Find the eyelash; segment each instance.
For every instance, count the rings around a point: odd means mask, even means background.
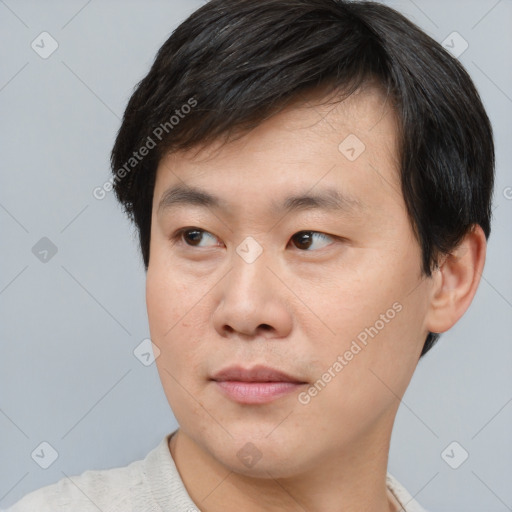
[[[192,248],[197,247],[189,244],[183,241],[183,235],[188,232],[196,232],[205,233],[210,235],[214,238],[217,238],[213,234],[207,231],[200,228],[190,227],[185,227],[187,228],[182,228],[174,233],[171,237],[173,244],[178,243],[184,242],[187,248]],[[312,230],[301,230],[294,234],[291,238],[291,240],[298,235],[306,233],[307,234],[315,234],[324,240],[330,239],[335,240],[342,240],[342,238],[333,235],[329,235],[324,233]],[[314,251],[297,249],[301,252],[316,252]]]

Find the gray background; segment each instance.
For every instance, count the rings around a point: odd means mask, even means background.
[[[203,1],[74,1],[48,2],[0,0],[1,45],[0,94],[1,185],[0,190],[1,253],[0,280],[1,329],[0,394],[0,507],[5,508],[32,490],[86,470],[121,466],[145,456],[176,424],[161,388],[155,365],[143,366],[132,351],[149,335],[144,296],[145,276],[133,229],[110,193],[101,202],[92,196],[92,190],[109,179],[108,159],[121,116],[134,85],[146,74],[157,50],[175,27]],[[475,81],[493,123],[496,137],[497,169],[493,227],[482,283],[467,314],[420,363],[399,411],[392,438],[389,469],[427,510],[443,512],[502,512],[512,509],[512,347],[510,334],[512,327],[512,240],[510,226],[512,210],[512,100],[512,4],[510,0],[447,1],[406,0],[386,3],[400,10],[439,42],[456,30],[470,45],[459,58]],[[42,59],[30,46],[42,31],[48,31],[60,46],[48,59]],[[55,448],[59,456],[48,469],[42,469],[30,455],[44,440]],[[454,440],[470,454],[458,469],[452,469],[440,454]],[[48,237],[59,251],[44,264],[31,250],[42,237]],[[454,458],[461,457],[461,448],[455,447]]]

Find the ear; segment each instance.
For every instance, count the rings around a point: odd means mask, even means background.
[[[425,320],[425,328],[434,333],[442,333],[451,328],[462,316],[468,308],[473,299],[479,284],[485,262],[486,252],[486,238],[481,226],[475,224],[456,249],[449,254],[443,256],[439,267],[432,274],[432,284],[428,310]]]

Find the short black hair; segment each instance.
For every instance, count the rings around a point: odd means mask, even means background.
[[[128,103],[111,155],[114,193],[137,228],[144,265],[148,269],[153,194],[158,163],[167,152],[190,149],[246,133],[280,111],[304,92],[323,86],[345,98],[365,84],[376,81],[391,101],[398,119],[398,145],[401,187],[409,218],[422,251],[422,275],[429,277],[442,254],[451,252],[477,223],[489,238],[495,162],[492,127],[475,86],[463,65],[438,43],[396,10],[377,2],[335,0],[210,0],[179,25],[159,50],[150,71],[137,85]],[[428,333],[421,356],[428,352],[439,337],[439,333]]]

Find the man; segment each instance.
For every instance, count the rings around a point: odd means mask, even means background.
[[[31,493],[13,507],[13,511],[37,510],[296,511],[420,511],[424,510],[387,470],[390,437],[398,406],[419,360],[466,311],[479,287],[489,233],[494,160],[491,126],[474,85],[460,64],[424,33],[394,10],[376,3],[334,0],[211,0],[182,23],[160,49],[152,67],[129,101],[112,153],[113,185],[118,198],[138,229],[147,278],[147,305],[151,339],[160,354],[156,361],[163,387],[179,426],[144,459],[123,468],[86,472]]]

